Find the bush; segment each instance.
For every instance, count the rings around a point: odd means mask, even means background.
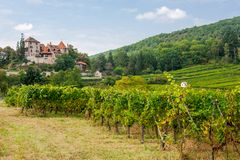
[[[167,84],[168,82],[166,78],[165,77],[157,76],[155,77],[149,78],[147,81],[148,84]]]
[[[109,76],[110,77],[106,77],[106,78],[102,80],[102,83],[107,86],[114,86],[116,82],[116,81],[121,79],[121,77],[117,76],[113,77]]]
[[[50,77],[50,83],[54,85],[63,86],[68,86],[83,87],[83,83],[82,82],[80,70],[77,68],[72,69],[74,70],[60,71],[59,72],[55,74]]]
[[[155,74],[162,74],[162,71],[158,69],[158,70],[155,71]]]
[[[120,67],[116,67],[113,72],[114,72],[115,75],[121,75],[119,76],[123,75],[124,71],[124,68]]]
[[[39,84],[43,84],[47,81],[46,80],[44,76],[41,72],[39,68],[30,66],[27,70],[25,74],[23,71],[20,75],[20,79],[21,83],[26,85]]]

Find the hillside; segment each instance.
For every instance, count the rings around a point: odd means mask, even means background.
[[[240,24],[240,17],[235,17],[231,19],[222,20],[218,22],[207,25],[203,25],[203,26],[189,28],[173,32],[168,34],[164,33],[151,37],[145,39],[141,41],[131,45],[125,46],[121,48],[115,50],[111,50],[103,53],[103,54],[107,54],[112,51],[113,55],[119,51],[119,50],[123,50],[129,53],[133,53],[137,50],[139,50],[147,47],[152,48],[153,48],[157,47],[160,43],[169,42],[175,42],[180,41],[185,39],[190,40],[206,40],[210,38],[217,38],[225,26],[236,26],[239,30]]]
[[[228,64],[223,65],[217,64],[210,64],[208,65],[199,65],[182,69],[175,71],[173,71],[169,72],[173,75],[176,82],[180,84],[181,82],[185,81],[193,87],[196,88],[211,88],[215,89],[217,88],[222,89],[229,88],[233,88],[239,85],[240,85],[240,65]],[[143,77],[147,79],[155,76],[157,75],[144,75]]]
[[[227,65],[203,65],[186,68],[181,70],[173,71],[172,74],[178,82],[186,81],[194,87],[207,88],[233,88],[240,84],[240,65],[236,65],[231,64]]]
[[[137,43],[114,50],[109,51],[93,56],[91,61],[93,70],[108,71],[117,67],[123,68],[123,72],[128,75],[132,75],[149,73],[153,73],[157,71],[168,71],[180,69],[196,65],[209,64],[213,62],[238,63],[239,59],[238,51],[240,46],[239,35],[240,37],[240,17],[235,17],[235,18],[223,20],[215,23],[198,27],[189,28],[167,34],[161,34],[143,40]]]

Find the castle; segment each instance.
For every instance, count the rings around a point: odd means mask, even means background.
[[[58,45],[54,45],[51,43],[50,43],[46,45],[42,44],[38,41],[35,39],[31,37],[29,37],[24,41],[25,45],[25,55],[27,59],[28,60],[32,62],[39,63],[51,64],[55,63],[56,58],[57,56],[68,52],[68,47],[61,41]]]

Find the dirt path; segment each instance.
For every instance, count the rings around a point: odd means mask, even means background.
[[[113,133],[106,131],[103,127],[95,126],[89,121],[79,118],[67,118],[63,117],[51,118],[29,117],[21,116],[16,108],[10,108],[0,107],[0,159],[18,160],[22,159],[26,160],[43,159],[55,159],[59,160],[63,159],[76,160],[86,159],[95,160],[116,159],[123,160],[134,159],[138,160],[161,159],[176,159],[176,153],[170,152],[162,152],[158,150],[158,144],[154,143],[149,143],[145,145],[141,145],[138,139],[127,139],[125,135],[118,136]],[[172,156],[175,155],[175,158]]]

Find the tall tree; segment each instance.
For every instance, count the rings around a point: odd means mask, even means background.
[[[128,65],[129,58],[126,51],[122,50],[121,50],[117,53],[116,54],[114,58],[115,65],[121,67],[127,67]]]
[[[229,52],[228,57],[232,59],[231,60],[235,63],[237,62],[238,58],[238,48],[240,43],[239,40],[239,34],[236,29],[232,26],[228,26],[224,27],[221,36],[222,34],[222,39],[224,43],[224,44],[228,44],[229,50]]]
[[[104,54],[101,54],[97,56],[94,62],[95,62],[94,66],[95,70],[99,70],[100,72],[105,71],[105,68],[107,60],[106,59]]]
[[[107,62],[105,66],[106,72],[109,76],[110,75],[113,73],[114,66],[114,62],[113,57],[111,51],[108,56]]]
[[[109,52],[108,58],[107,62],[111,64],[112,66],[113,68],[115,64],[114,63],[112,52]]]
[[[7,92],[8,84],[6,73],[5,71],[0,69],[0,96],[5,94]]]
[[[25,54],[25,48],[24,35],[25,34],[21,33],[21,37],[19,42],[17,44],[17,51],[18,59],[21,63],[22,62],[26,61]]]

